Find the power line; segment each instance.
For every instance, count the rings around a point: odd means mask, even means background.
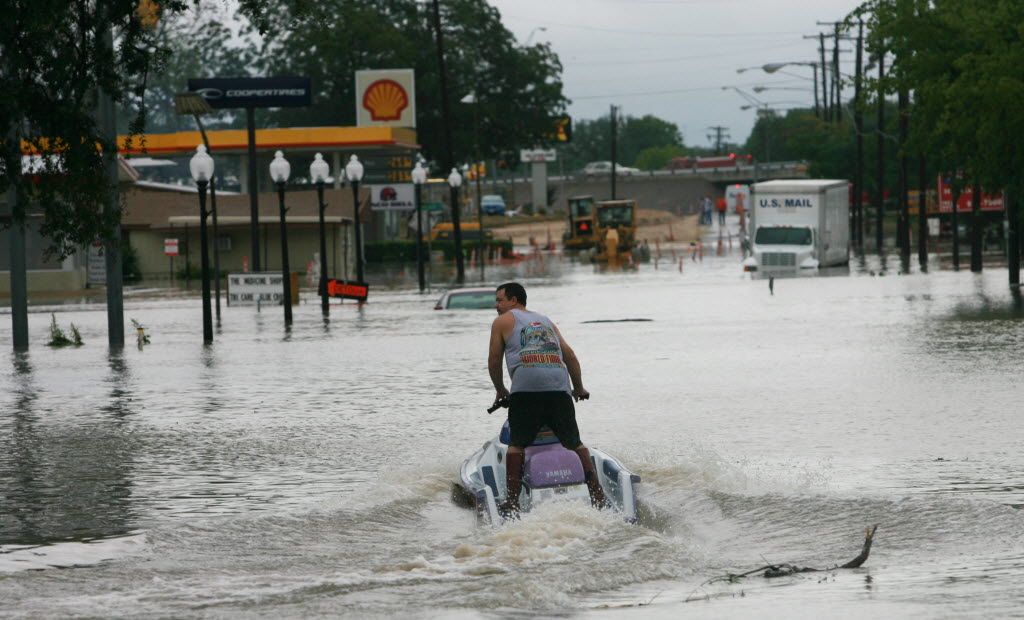
[[[654,59],[611,61],[600,61],[570,62],[574,66],[579,66],[598,65],[602,66],[617,65],[640,64],[651,64],[675,62],[690,60],[717,58],[740,55],[783,48],[792,46],[793,42],[789,42],[782,44],[721,53],[701,54],[688,56]]]
[[[679,94],[695,92],[712,91],[717,91],[721,90],[721,86],[702,86],[689,88],[658,91],[634,92],[626,92],[569,97],[572,101],[598,99],[619,97],[648,96]],[[760,84],[764,84],[764,82],[757,82],[759,83],[741,84],[739,86],[752,86]],[[782,84],[787,82],[772,82],[772,84]]]
[[[540,22],[534,19],[506,14],[502,14],[504,18],[548,26],[553,26],[576,29],[617,34],[652,36],[658,36],[676,38],[743,38],[747,39],[771,37],[790,35],[802,35],[803,31],[771,32],[727,32],[707,33],[665,32],[619,29],[599,27],[548,21]]]

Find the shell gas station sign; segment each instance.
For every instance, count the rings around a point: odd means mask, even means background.
[[[373,126],[385,126],[415,128],[416,124],[414,69],[391,69],[389,70],[364,70],[356,72],[356,109],[357,127]]]

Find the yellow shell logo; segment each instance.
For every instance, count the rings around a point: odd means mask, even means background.
[[[409,100],[407,92],[399,83],[389,79],[382,79],[374,82],[364,91],[362,106],[370,112],[372,121],[392,121],[400,119],[402,112],[409,106]]]

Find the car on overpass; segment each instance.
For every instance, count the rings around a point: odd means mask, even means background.
[[[586,176],[598,176],[611,174],[612,165],[612,161],[598,161],[589,163],[583,168],[582,173]],[[637,174],[641,172],[638,168],[624,166],[620,164],[616,164],[615,169],[617,175],[624,175]]]

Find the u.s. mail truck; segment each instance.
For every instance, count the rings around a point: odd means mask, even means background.
[[[805,179],[801,180],[776,180],[757,183],[751,186],[750,239],[752,255],[743,262],[745,270],[808,269],[846,264],[849,260],[850,231],[849,224],[849,196],[848,181],[842,180]]]

